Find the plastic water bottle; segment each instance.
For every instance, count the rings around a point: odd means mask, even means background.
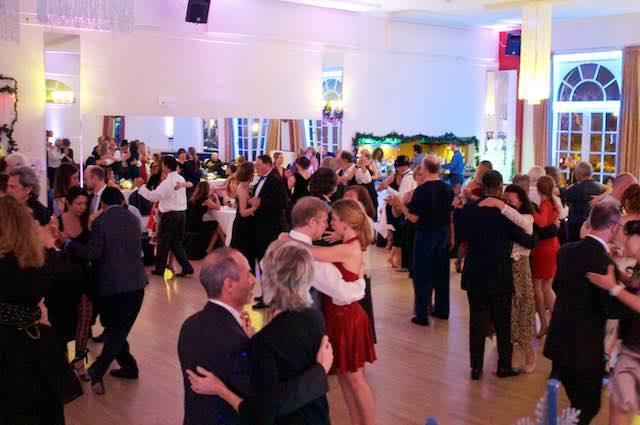
[[[425,425],[438,425],[438,423],[436,419],[432,417],[428,417],[426,420]]]

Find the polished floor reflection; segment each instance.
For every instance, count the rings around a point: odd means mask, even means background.
[[[451,281],[451,319],[447,322],[434,319],[430,327],[423,328],[410,324],[413,297],[411,283],[406,274],[393,271],[387,267],[385,251],[374,247],[369,254],[378,341],[377,347],[378,361],[366,369],[366,375],[376,396],[377,425],[422,425],[427,416],[437,417],[442,425],[512,425],[519,417],[532,416],[537,401],[543,394],[551,362],[539,356],[537,370],[534,374],[508,379],[497,379],[493,373],[497,357],[494,342],[487,344],[485,374],[480,382],[472,382],[469,378],[468,353],[468,308],[465,294],[460,289],[458,274],[453,273]],[[176,349],[179,329],[185,318],[202,307],[206,301],[205,293],[196,278],[177,278],[166,282],[154,275],[147,289],[142,310],[130,336],[131,349],[139,364],[141,378],[137,381],[121,381],[105,375],[106,396],[95,396],[85,383],[86,395],[65,407],[67,423],[74,425],[174,425],[182,423],[183,401],[183,386]],[[349,425],[350,421],[337,381],[333,377],[329,397],[333,425]],[[605,392],[602,411],[593,424],[606,424],[607,401]],[[101,346],[90,343],[92,359]],[[567,405],[564,393],[561,397],[561,406]],[[262,318],[257,312],[254,316],[258,321]]]

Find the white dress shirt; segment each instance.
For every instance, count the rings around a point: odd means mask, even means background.
[[[216,304],[222,307],[228,311],[231,314],[241,327],[242,327],[242,321],[240,317],[240,312],[236,310],[236,309],[225,303],[221,301],[214,299],[209,299],[209,302]]]
[[[65,154],[59,150],[59,148],[55,146],[48,146],[47,151],[48,167],[52,168],[56,168],[60,167],[62,159],[64,158]]]
[[[106,187],[106,185],[97,191],[93,193],[93,197],[91,203],[89,213],[90,211],[90,214],[95,212],[99,210],[100,208],[100,202],[101,196],[103,192]]]
[[[398,191],[400,195],[400,199],[403,199],[405,194],[413,190],[418,186],[414,178],[413,171],[408,169],[403,175]]]
[[[178,190],[173,190],[177,183],[185,183],[184,178],[175,171],[168,174],[166,179],[159,184],[156,189],[152,191],[147,188],[146,185],[141,186],[138,191],[143,197],[152,202],[159,202],[159,211],[163,213],[181,211],[186,211],[187,207],[186,189],[182,187]]]
[[[338,268],[331,263],[325,262],[314,261],[314,275],[312,285],[315,289],[323,293],[332,298],[332,302],[336,305],[347,305],[360,300],[365,297],[365,280],[361,278],[353,282],[345,282]],[[312,243],[311,237],[291,229],[289,236],[293,239],[311,247]]]
[[[271,171],[265,175],[260,177],[258,181],[257,186],[254,192],[254,197],[258,197],[260,192],[262,189],[264,185],[268,175],[271,174]]]

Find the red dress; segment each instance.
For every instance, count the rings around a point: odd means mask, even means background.
[[[536,246],[532,251],[531,255],[532,261],[532,277],[539,279],[550,279],[554,277],[557,269],[556,260],[556,255],[560,246],[558,237],[554,237],[550,239],[540,240]],[[559,214],[552,201],[547,199],[541,202],[539,213],[534,212],[533,215],[535,224],[539,227],[546,227],[555,223],[558,218]]]
[[[342,374],[349,372],[355,372],[359,369],[364,367],[365,362],[373,363],[376,359],[375,349],[368,317],[365,311],[358,302],[342,306],[336,306],[329,297],[325,295],[323,302],[327,334],[332,345],[334,356],[332,371]],[[343,263],[333,263],[340,271],[343,278],[347,283],[358,281],[359,275],[344,268]]]

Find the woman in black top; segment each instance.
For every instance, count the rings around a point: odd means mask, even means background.
[[[273,310],[273,316],[270,322],[252,338],[250,348],[252,367],[252,381],[256,395],[243,399],[231,391],[214,375],[199,367],[196,374],[191,371],[187,371],[193,390],[197,393],[218,395],[230,404],[246,422],[255,425],[330,425],[327,397],[328,385],[326,376],[334,359],[322,358],[322,354],[331,348],[325,333],[322,312],[311,308],[312,301],[309,292],[313,274],[313,263],[310,253],[297,242],[278,240],[270,246],[263,260],[262,284],[265,301]],[[299,388],[307,383],[305,399],[292,402],[301,392]],[[299,385],[289,385],[294,381]]]
[[[305,156],[301,156],[296,159],[296,173],[288,179],[288,187],[291,192],[291,205],[294,206],[298,199],[310,195],[309,188],[309,182],[311,178],[311,174],[309,170],[310,164],[310,160]]]
[[[184,178],[186,182],[190,182],[192,186],[187,188],[186,192],[187,194],[187,198],[189,199],[193,193],[200,180],[200,170],[201,168],[200,161],[197,155],[196,150],[193,146],[188,148],[188,153],[184,162],[180,166],[180,173]]]
[[[73,266],[73,270],[61,284],[52,286],[47,292],[46,301],[53,328],[65,353],[68,341],[75,340],[75,355],[72,365],[82,380],[89,381],[84,365],[87,360],[87,345],[93,314],[92,304],[89,296],[93,294],[89,261],[75,257],[69,258]],[[58,230],[60,234],[60,241],[70,239],[86,245],[89,239],[89,195],[87,191],[79,187],[73,187],[68,192],[65,202],[65,211],[58,219]]]
[[[58,254],[52,251],[46,251],[38,228],[26,208],[11,197],[0,197],[0,277],[0,352],[0,424],[19,424],[60,425],[65,423],[63,411],[63,384],[70,371],[54,333],[49,326],[42,301],[47,289],[64,270],[59,270]],[[53,239],[50,235],[45,244],[53,248]]]
[[[126,172],[126,179],[134,179],[140,177],[140,172],[141,168],[138,164],[140,159],[138,143],[137,141],[132,141],[129,145],[129,153],[127,158],[125,162],[127,163]]]
[[[209,183],[205,181],[199,183],[190,199],[187,211],[186,229],[190,234],[185,248],[190,259],[201,259],[212,250],[220,235],[221,230],[217,221],[203,221],[203,217],[210,209],[219,210],[221,207],[216,195],[210,196],[210,190]]]

